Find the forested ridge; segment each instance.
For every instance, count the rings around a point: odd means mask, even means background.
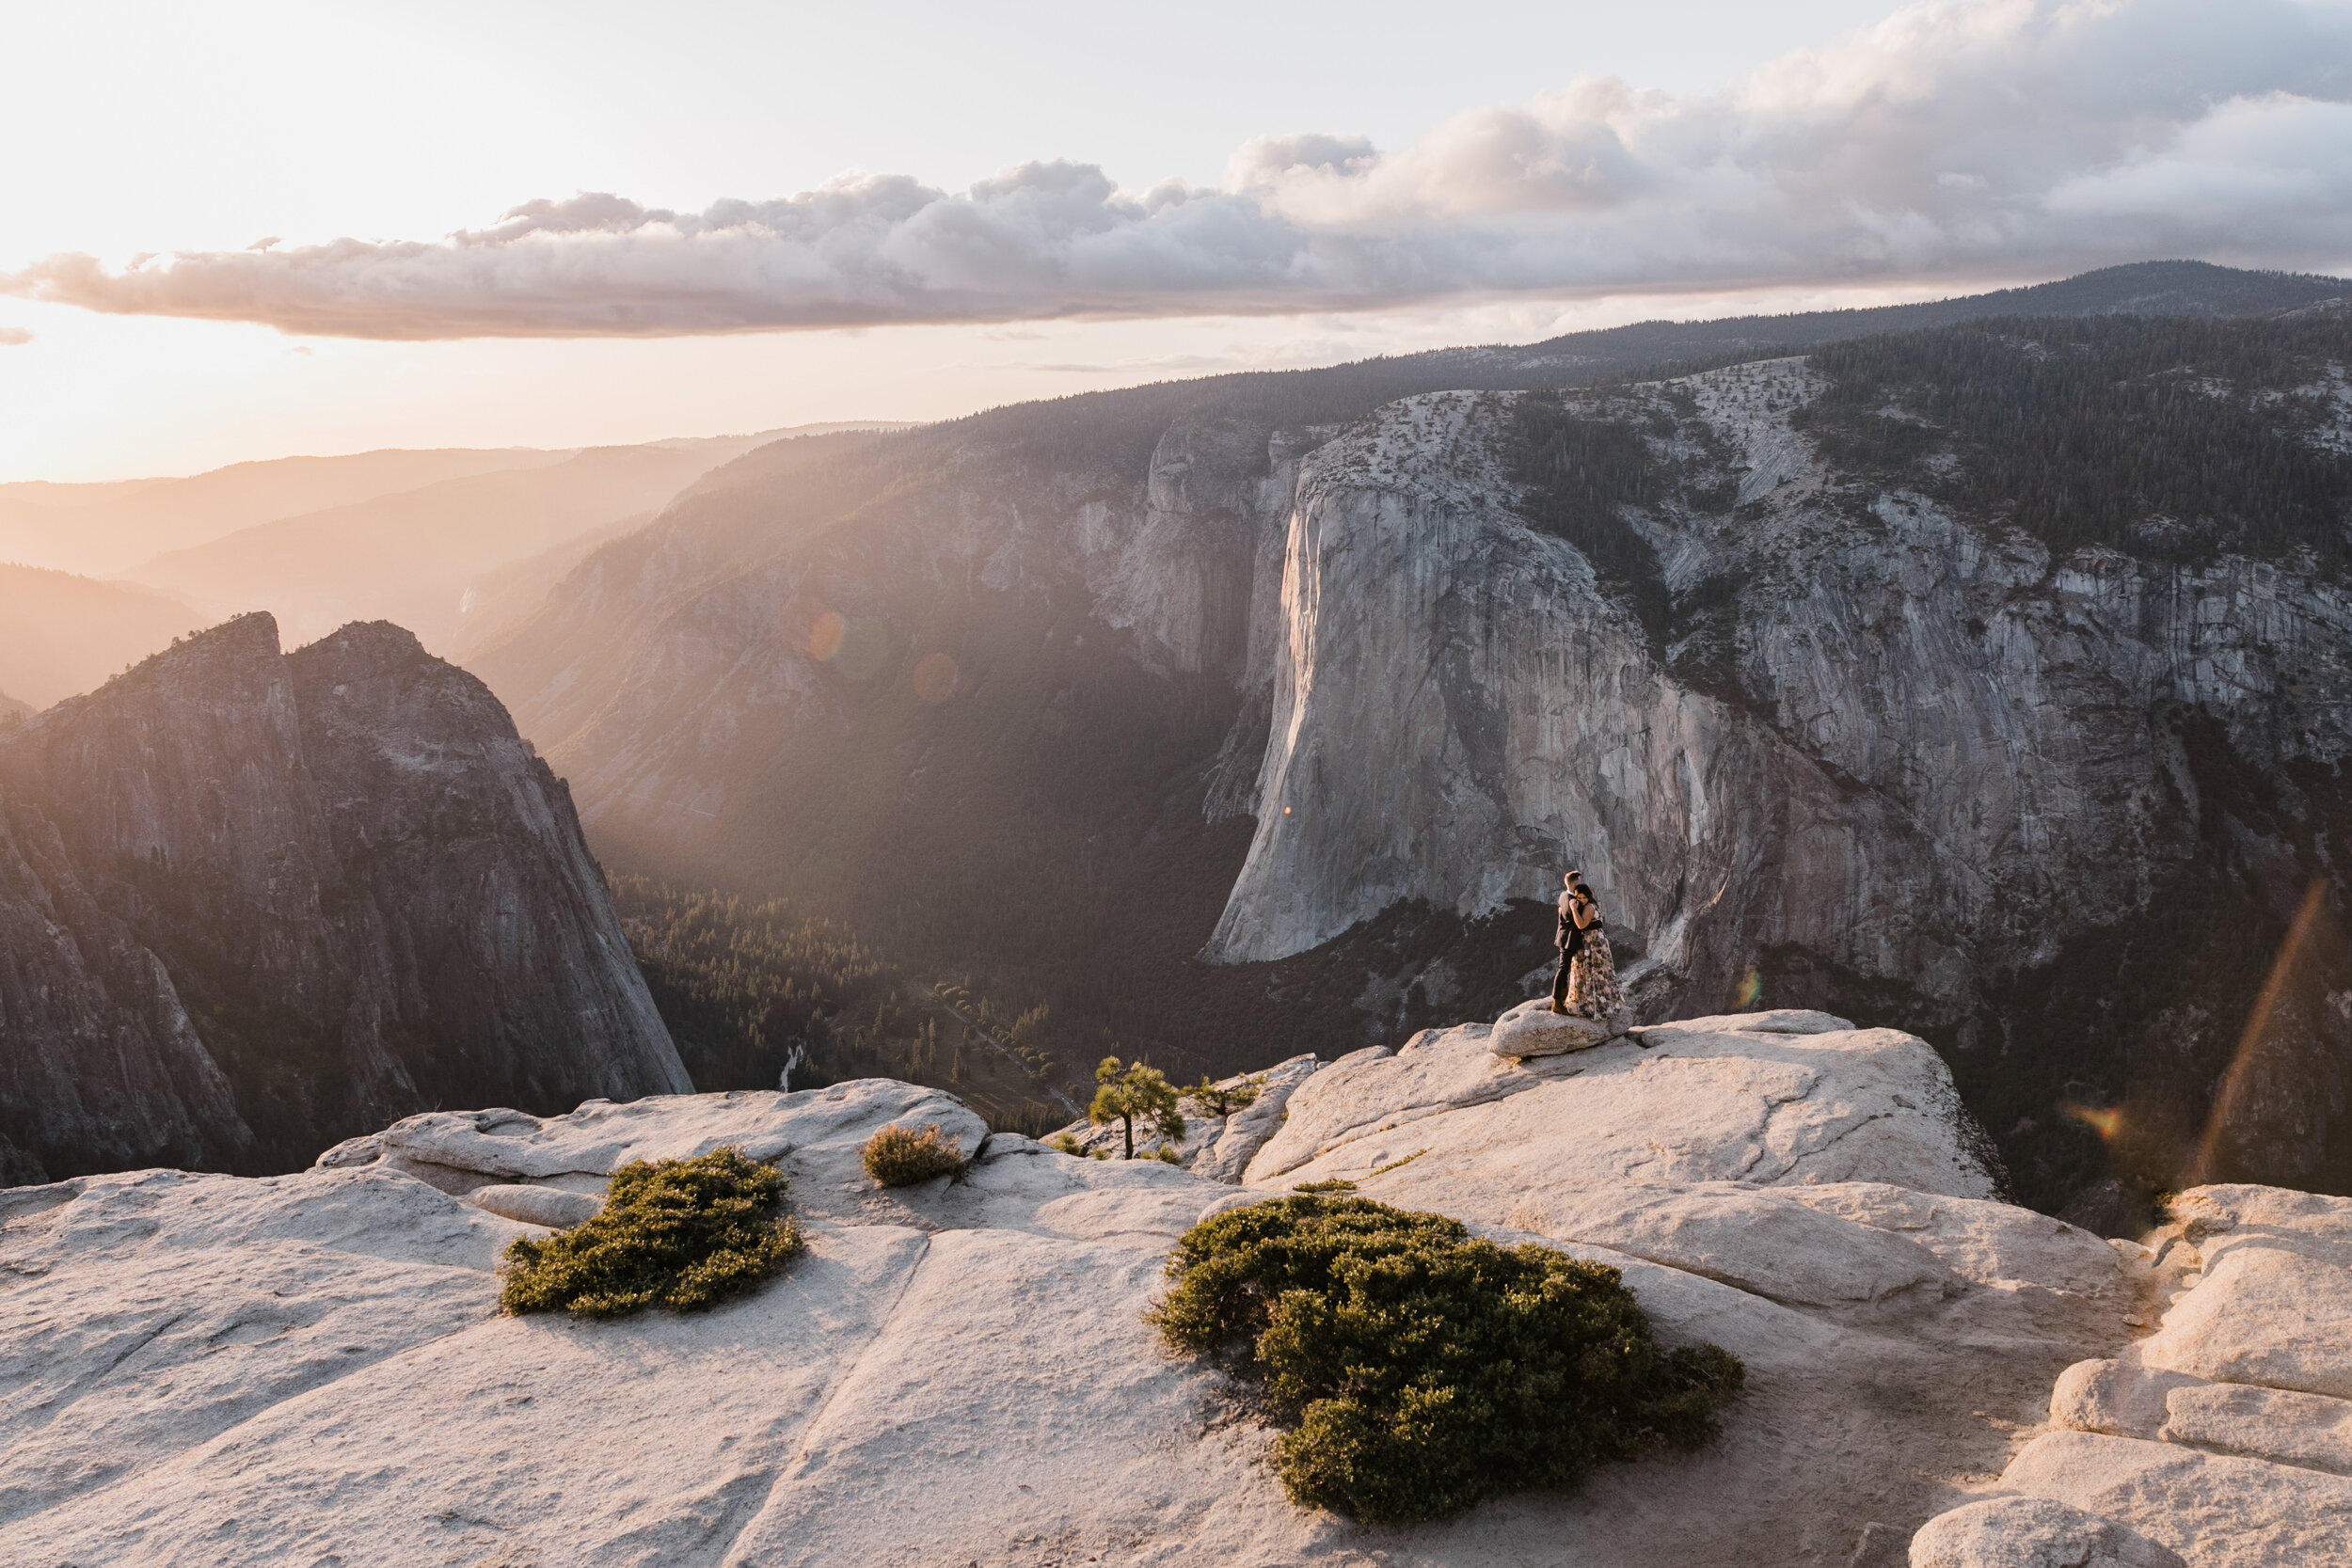
[[[1872,488],[1903,484],[1945,500],[1971,518],[2020,528],[2061,553],[2090,546],[2195,562],[2227,551],[2271,559],[2309,550],[2331,575],[2344,566],[2352,474],[2345,365],[2352,362],[2352,310],[2314,309],[2252,322],[2122,316],[2050,320],[1999,319],[1912,334],[1854,340],[1817,349],[1809,361],[1832,385],[1795,419],[1844,475]]]

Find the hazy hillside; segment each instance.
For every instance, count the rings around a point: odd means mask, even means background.
[[[91,689],[128,666],[212,619],[172,596],[151,589],[18,565],[0,565],[0,689],[40,709],[72,694]]]
[[[1914,1026],[1944,1049],[2038,1204],[2096,1204],[2109,1176],[2157,1185],[2231,1073],[2255,1130],[2242,1156],[2302,1185],[2352,1180],[2344,1021],[2312,1000],[2345,979],[2342,953],[2314,940],[2260,1052],[2233,1070],[2241,1028],[2312,879],[2336,876],[2352,621],[2334,563],[2346,489],[2339,312],[2232,325],[2231,312],[2333,286],[2195,267],[2117,269],[2038,293],[2091,309],[1862,341],[1817,357],[1550,399],[1508,391],[1598,380],[1625,336],[1135,388],[998,410],[945,426],[753,454],[580,564],[532,620],[472,662],[565,775],[608,863],[770,895],[849,923],[917,974],[975,974],[1010,1008],[1048,1007],[1041,1035],[1074,1078],[1114,1045],[1189,1074],[1386,1038],[1514,996],[1547,956],[1546,893],[1565,863],[1598,870],[1638,996],[1657,1016],[1772,998]],[[1694,351],[1780,324],[1700,324],[1664,346]],[[1927,308],[1962,318],[2019,295]]]
[[[310,641],[353,620],[389,620],[409,628],[431,647],[441,648],[464,625],[469,594],[487,574],[632,518],[647,520],[694,478],[769,437],[743,436],[663,446],[594,449],[541,466],[465,477],[245,529],[199,546],[158,556],[127,574],[135,580],[177,594],[216,619],[249,607],[267,607],[294,641]]]
[[[22,718],[35,711],[30,705],[18,700],[4,692],[0,692],[0,723]]]
[[[564,462],[571,453],[523,449],[388,451],[342,456],[298,457],[240,464],[186,478],[94,484],[0,483],[0,559],[97,576],[117,576],[159,553],[195,546],[250,526],[478,474],[535,467]]]

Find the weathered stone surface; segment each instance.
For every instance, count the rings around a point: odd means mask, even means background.
[[[2070,1367],[2054,1386],[2050,1418],[2053,1427],[2171,1443],[2352,1476],[2352,1402],[2316,1395],[2206,1381],[2186,1373],[2143,1367],[2133,1360],[2096,1360]]]
[[[482,1323],[496,1310],[490,1274],[499,1247],[522,1229],[390,1172],[357,1169],[259,1180],[154,1170],[79,1179],[41,1190],[40,1206],[11,1206],[0,1222],[0,1520],[23,1520],[174,1464],[223,1434],[313,1391],[342,1386],[356,1373]],[[18,1529],[0,1524],[0,1560],[33,1561]],[[119,1544],[85,1559],[118,1562],[142,1555]]]
[[[2193,1189],[2169,1200],[2169,1222],[2142,1245],[2115,1243],[2127,1291],[2169,1304],[2154,1335],[2064,1370],[2050,1393],[2049,1432],[2021,1450],[2001,1480],[2005,1489],[2068,1500],[2175,1546],[2194,1566],[2352,1560],[2352,1402],[2308,1386],[2334,1385],[2344,1374],[2344,1250],[2352,1236],[2352,1200],[2233,1184]]]
[[[2048,1498],[2007,1497],[1968,1504],[1938,1517],[1913,1537],[1909,1556],[1910,1568],[2188,1568],[2181,1555],[2118,1523]]]
[[[2172,1305],[2160,1330],[2140,1348],[2145,1363],[2217,1381],[2257,1385],[2352,1399],[2352,1271],[2334,1262],[2249,1241],[2228,1249],[2206,1268],[2201,1282]]]
[[[1327,1063],[1306,1053],[1257,1073],[1235,1074],[1217,1083],[1229,1090],[1252,1080],[1260,1085],[1257,1099],[1230,1117],[1216,1114],[1187,1094],[1178,1101],[1186,1129],[1182,1139],[1168,1143],[1139,1122],[1136,1130],[1136,1157],[1154,1158],[1164,1147],[1175,1155],[1177,1164],[1214,1180],[1238,1183],[1248,1162],[1279,1127],[1290,1094]],[[1047,1135],[1054,1144],[1072,1143],[1090,1156],[1126,1158],[1126,1134],[1120,1122],[1098,1124],[1080,1118]]]
[[[474,1189],[466,1195],[468,1201],[488,1212],[523,1224],[552,1228],[566,1228],[592,1217],[603,1205],[596,1196],[531,1184],[494,1184]]]
[[[2185,1373],[2145,1368],[2136,1359],[2099,1359],[2083,1361],[2068,1368],[2053,1385],[2048,1421],[2055,1428],[2108,1435],[2156,1439],[2166,1421],[2168,1395],[2175,1388],[2197,1385],[2202,1381]]]
[[[0,1423],[13,1446],[0,1560],[291,1563],[483,1560],[882,1564],[900,1562],[1376,1563],[1398,1538],[1293,1509],[1266,1471],[1267,1431],[1223,1402],[1211,1367],[1163,1354],[1141,1320],[1171,1242],[1204,1215],[1288,1187],[1235,1187],[1167,1164],[1074,1159],[1023,1137],[991,1134],[940,1093],[872,1079],[799,1094],[660,1097],[546,1118],[510,1110],[422,1115],[330,1151],[312,1171],[264,1180],[154,1174],[29,1189],[0,1197],[0,1354],[14,1390]],[[2001,1227],[1926,1216],[1867,1183],[1823,1206],[1795,1201],[1799,1187],[1650,1181],[1642,1204],[1611,1199],[1636,1173],[1596,1157],[1562,1164],[1557,1142],[1521,1140],[1515,1164],[1477,1120],[1534,1094],[1406,1122],[1431,1151],[1366,1183],[1373,1196],[1455,1212],[1501,1243],[1541,1241],[1619,1269],[1669,1344],[1712,1339],[1745,1358],[1751,1380],[1719,1443],[1692,1457],[1602,1469],[1575,1494],[1514,1497],[1410,1535],[1415,1561],[1463,1568],[1566,1560],[1605,1568],[1744,1561],[1838,1563],[1956,1500],[1947,1481],[2000,1464],[2007,1422],[2028,1422],[2058,1368],[2122,1337],[2118,1310],[2059,1291],[2066,1313],[1969,1280],[1927,1245],[1951,1236],[1994,1256]],[[485,1209],[593,1199],[624,1161],[702,1152],[724,1143],[780,1160],[811,1250],[758,1293],[704,1315],[594,1324],[496,1316],[498,1250],[530,1229]],[[1899,1042],[1733,1031],[1696,1078],[1628,1067],[1622,1113],[1656,1127],[1751,1117],[1756,1074],[1804,1046],[1825,1102],[1871,1096],[1908,1057]],[[975,1155],[961,1180],[886,1192],[863,1174],[857,1150],[879,1126],[939,1121]],[[1862,1177],[1936,1168],[1949,1130],[1874,1100],[1876,1139],[1851,1143]],[[1585,1239],[1535,1235],[1509,1216],[1530,1195],[1660,1256],[1660,1262]],[[1479,1033],[1327,1068],[1352,1075],[1448,1052],[1502,1069]],[[1467,1163],[1421,1189],[1414,1175],[1456,1156]]]
[[[2166,1396],[2164,1421],[2154,1435],[2161,1440],[2352,1476],[2352,1402],[2260,1387],[2192,1383],[2171,1388]]]
[[[1954,1274],[1981,1285],[2014,1290],[2033,1289],[2085,1295],[2105,1294],[2121,1284],[2116,1252],[2110,1243],[2073,1225],[2014,1205],[1985,1198],[1923,1193],[1884,1183],[1786,1184],[1777,1190],[1788,1198],[1852,1222],[1902,1236],[1940,1259]]]
[[[1956,1098],[1943,1064],[1924,1042],[1892,1030],[1836,1030],[1798,1034],[1747,1029],[1737,1016],[1648,1028],[1640,1038],[1519,1066],[1487,1050],[1488,1026],[1477,1023],[1420,1037],[1393,1056],[1342,1061],[1316,1074],[1291,1098],[1289,1119],[1248,1167],[1250,1181],[1362,1176],[1433,1142],[1412,1124],[1446,1114],[1445,1151],[1398,1174],[1422,1183],[1440,1171],[1458,1171],[1488,1194],[1512,1189],[1538,1170],[1546,1183],[1581,1191],[1616,1180],[1683,1184],[1719,1180],[1777,1185],[1873,1179],[1930,1194],[1989,1198],[1993,1182],[1960,1141]]]
[[[1189,1164],[1196,1174],[1210,1180],[1239,1183],[1251,1160],[1281,1128],[1290,1098],[1322,1065],[1312,1054],[1290,1058],[1263,1073],[1263,1082],[1253,1103],[1222,1119],[1215,1137]]]
[[[2126,1525],[2180,1553],[2195,1568],[2269,1568],[2352,1560],[2352,1481],[2290,1465],[2212,1454],[2176,1445],[2063,1431],[2038,1436],[2022,1450],[2001,1478],[2004,1488],[2055,1499]]]
[[[1623,1019],[1603,1023],[1570,1014],[1551,1013],[1548,1000],[1534,1000],[1512,1008],[1496,1021],[1486,1046],[1495,1055],[1517,1059],[1559,1054],[1594,1048],[1626,1033]]]
[[[2265,1245],[2352,1268],[2352,1198],[2245,1184],[2219,1184],[2197,1187],[2173,1198],[2167,1209],[2173,1223],[2159,1234],[2177,1234],[2209,1262],[2242,1245]]]
[[[1938,1297],[1959,1281],[1931,1252],[1899,1236],[1827,1214],[1770,1190],[1712,1181],[1686,1187],[1614,1187],[1523,1198],[1512,1212],[1516,1223],[1548,1237],[1594,1244],[1701,1275],[1786,1305],[1828,1307],[1877,1302],[1904,1291],[1922,1291]]]
[[[519,1103],[558,1110],[593,1094],[625,1097],[691,1088],[635,964],[563,784],[525,745],[488,689],[389,625],[356,625],[286,657],[269,615],[246,615],[0,734],[0,1180],[21,1180],[165,1161],[251,1170],[300,1166],[325,1145],[432,1103]]]

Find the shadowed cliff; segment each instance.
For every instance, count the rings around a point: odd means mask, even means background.
[[[297,1167],[326,1144],[393,1117],[448,1102],[491,1101],[544,1110],[690,1087],[634,965],[563,783],[526,747],[489,691],[389,624],[355,625],[287,657],[271,616],[253,613],[195,637],[98,689],[23,722],[0,738],[0,1183],[159,1163],[254,1172]]]

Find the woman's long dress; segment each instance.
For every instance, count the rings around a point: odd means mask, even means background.
[[[1603,926],[1597,922],[1582,931],[1581,947],[1572,961],[1566,1003],[1569,1012],[1599,1022],[1609,1022],[1624,1010],[1624,998],[1616,974],[1612,950]]]

